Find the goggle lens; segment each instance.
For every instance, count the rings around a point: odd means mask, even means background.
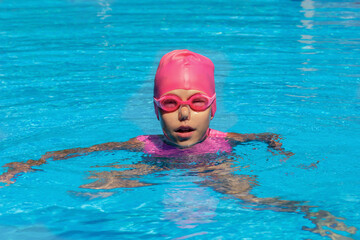
[[[191,99],[190,106],[193,110],[198,111],[202,111],[206,109],[209,105],[208,102],[209,102],[205,97],[199,96],[195,96],[195,97]]]
[[[165,99],[160,102],[161,107],[166,111],[170,111],[168,112],[175,111],[179,106],[179,101],[178,103],[177,99],[173,98],[168,98],[170,99]]]

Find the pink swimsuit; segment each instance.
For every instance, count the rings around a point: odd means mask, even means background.
[[[163,141],[163,136],[157,135],[142,135],[137,137],[137,141],[138,140],[144,143],[144,152],[153,156],[162,157],[176,156],[185,155],[194,155],[210,153],[227,152],[231,152],[232,148],[230,144],[226,138],[226,133],[211,129],[206,139],[202,142],[195,145],[191,147],[182,149],[168,144]]]

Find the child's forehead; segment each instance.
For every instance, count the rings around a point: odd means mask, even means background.
[[[162,95],[164,95],[173,94],[178,96],[184,100],[188,99],[188,98],[197,93],[205,94],[206,95],[204,92],[194,89],[176,89],[169,91]]]

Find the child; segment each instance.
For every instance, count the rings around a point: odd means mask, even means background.
[[[251,134],[226,133],[208,128],[216,112],[216,99],[214,77],[214,66],[210,59],[196,53],[186,50],[175,50],[163,56],[156,72],[154,90],[154,103],[155,111],[164,135],[145,135],[136,137],[124,142],[112,142],[96,145],[86,148],[77,148],[45,153],[39,160],[31,160],[6,164],[9,170],[0,176],[0,181],[9,184],[15,182],[14,178],[20,173],[31,171],[33,166],[38,166],[45,163],[49,160],[61,160],[100,151],[125,150],[143,152],[147,154],[142,161],[131,165],[129,170],[96,172],[89,178],[98,179],[93,183],[81,185],[82,188],[103,189],[109,189],[123,187],[138,187],[152,185],[133,179],[140,176],[174,168],[171,163],[185,162],[184,166],[198,176],[205,179],[199,185],[211,188],[218,192],[229,195],[255,205],[259,209],[269,209],[277,211],[296,212],[303,212],[308,220],[315,224],[316,228],[303,228],[305,229],[334,239],[340,235],[327,229],[331,227],[336,230],[356,233],[356,228],[347,226],[328,212],[321,210],[317,212],[311,211],[311,207],[302,204],[303,202],[283,200],[276,198],[258,198],[250,193],[253,186],[257,184],[255,176],[233,174],[233,164],[234,160],[229,158],[234,147],[239,144],[250,141],[261,141],[267,143],[270,148],[275,150],[287,158],[294,154],[290,152],[285,152],[277,134],[268,133]],[[189,160],[197,160],[196,164],[185,164]],[[215,161],[211,162],[209,154],[215,155]],[[114,168],[122,166],[116,165],[110,165]],[[223,155],[217,153],[226,153]]]
[[[249,141],[262,141],[285,156],[290,157],[293,153],[283,151],[277,134],[266,133],[260,134],[248,134],[226,133],[208,128],[216,112],[216,100],[214,76],[214,66],[211,60],[206,57],[188,50],[176,50],[164,55],[161,60],[155,76],[154,95],[154,105],[156,115],[161,125],[163,135],[146,135],[133,138],[125,142],[111,142],[97,145],[87,148],[77,148],[45,153],[39,160],[29,160],[25,162],[15,162],[7,164],[3,167],[8,167],[8,171],[0,176],[0,181],[7,183],[13,183],[13,178],[20,173],[30,171],[33,166],[38,166],[45,163],[48,159],[57,160],[70,158],[97,151],[126,150],[143,152],[150,155],[167,157],[222,152],[230,153],[235,145]]]

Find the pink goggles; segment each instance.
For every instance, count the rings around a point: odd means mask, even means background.
[[[155,102],[157,106],[166,112],[171,112],[175,111],[182,105],[189,105],[192,110],[197,111],[203,111],[205,110],[212,104],[216,97],[216,93],[212,97],[208,97],[207,95],[199,93],[196,93],[189,98],[185,101],[182,101],[182,99],[176,95],[172,94],[165,95],[161,97],[158,99],[154,98],[154,102]]]

